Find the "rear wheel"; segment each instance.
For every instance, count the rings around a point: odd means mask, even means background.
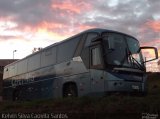
[[[77,97],[78,96],[77,92],[77,88],[75,84],[67,84],[69,85],[65,85],[63,91],[63,97]]]

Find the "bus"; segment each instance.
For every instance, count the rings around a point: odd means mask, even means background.
[[[69,97],[92,96],[96,96],[107,95],[112,93],[143,94],[147,93],[147,88],[146,79],[147,79],[145,63],[154,60],[158,58],[158,53],[156,48],[152,47],[140,47],[139,41],[135,38],[129,35],[116,31],[109,30],[105,29],[96,28],[84,31],[65,40],[51,45],[22,59],[8,65],[4,68],[3,83],[3,98],[6,100],[24,100],[43,99],[50,98]],[[142,50],[153,50],[155,55],[152,59],[148,60],[144,58]]]

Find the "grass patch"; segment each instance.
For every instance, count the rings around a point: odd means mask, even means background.
[[[113,95],[105,97],[99,98],[87,97],[73,98],[69,98],[61,99],[63,98],[56,99],[36,100],[33,101],[15,102],[6,101],[0,102],[0,112],[29,112],[39,112],[37,113],[44,112],[55,112],[64,113],[62,112],[69,113],[88,113],[95,117],[98,114],[107,114],[105,113],[112,114],[120,114],[124,113],[131,114],[135,113],[139,114],[144,113],[149,113],[154,114],[160,112],[160,74],[149,74],[148,81],[149,90],[148,95],[144,97],[132,96],[121,96]]]

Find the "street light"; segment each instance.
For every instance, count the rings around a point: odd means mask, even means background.
[[[13,60],[14,58],[14,53],[18,51],[17,50],[13,50]]]

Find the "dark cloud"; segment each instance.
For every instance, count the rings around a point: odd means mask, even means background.
[[[58,12],[55,10],[54,10],[51,8],[52,2],[51,0],[1,0],[0,3],[0,16],[3,17],[8,17],[12,20],[18,23],[18,24],[23,26],[24,25],[36,26],[38,24],[43,21],[52,22],[57,22],[62,23],[64,20],[59,16],[57,16]]]
[[[157,19],[154,17],[159,15],[160,7],[159,9],[160,4],[160,0],[129,0],[119,1],[114,5],[110,5],[111,0],[97,0],[93,1],[87,0],[84,1],[80,0],[0,0],[0,18],[6,18],[18,24],[17,28],[23,31],[27,27],[34,29],[38,27],[46,27],[50,31],[57,33],[61,35],[68,34],[73,34],[79,32],[84,29],[89,28],[96,27],[105,28],[109,29],[116,30],[130,34],[140,39],[141,43],[148,42],[155,39],[160,39],[159,32],[155,32],[153,28],[151,28],[146,22],[153,21],[160,21],[160,19]]]
[[[101,3],[97,5],[97,2],[93,3],[94,9],[92,12],[95,11],[96,15],[92,18],[92,20],[89,19],[90,15],[86,21],[86,24],[91,24],[89,25],[95,26],[93,25],[100,27],[105,27],[109,29],[117,30],[123,32],[128,33],[138,38],[143,43],[148,42],[152,40],[154,43],[154,39],[160,39],[159,33],[154,31],[154,29],[152,29],[147,25],[145,24],[149,21],[156,21],[155,17],[153,16],[159,14],[160,8],[159,10],[160,2],[160,1],[156,0],[151,1],[151,2],[148,0],[140,0],[142,1],[136,0],[128,0],[127,2],[121,1],[118,2],[117,5],[111,7],[108,3],[104,4],[106,2]],[[159,22],[160,20],[160,19],[158,20]]]

